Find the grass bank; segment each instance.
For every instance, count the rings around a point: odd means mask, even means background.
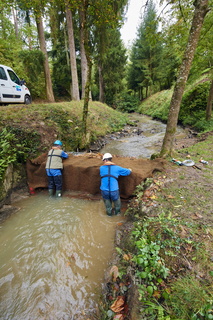
[[[83,101],[78,102],[64,102],[48,104],[16,105],[0,106],[0,141],[1,147],[0,151],[1,161],[0,178],[4,173],[9,164],[24,163],[27,158],[34,158],[47,151],[55,140],[59,139],[63,141],[64,149],[69,152],[79,150],[82,133],[81,126],[82,121]],[[89,111],[87,125],[88,137],[90,143],[94,142],[99,136],[104,136],[108,133],[119,131],[128,121],[127,116],[111,108],[104,104],[97,102],[89,102]]]
[[[101,319],[162,320],[202,320],[213,319],[213,245],[212,241],[213,231],[213,213],[212,190],[213,168],[213,135],[204,135],[203,140],[186,149],[179,150],[179,159],[184,160],[190,157],[195,163],[197,167],[179,166],[169,161],[166,164],[164,173],[156,173],[154,178],[148,179],[137,187],[136,194],[126,213],[128,220],[127,224],[118,228],[118,237],[116,245],[117,259],[109,273],[110,280],[107,285],[108,290],[106,296],[103,315]],[[208,166],[199,162],[201,157],[208,161]]]
[[[188,84],[184,92],[180,108],[179,117],[179,124],[185,126],[190,127],[199,132],[208,132],[213,130],[213,118],[209,121],[205,121],[206,113],[206,109],[210,86],[210,79],[204,76],[201,77],[201,78],[190,84]],[[138,108],[138,112],[144,114],[151,116],[153,118],[159,119],[165,122],[167,121],[170,103],[173,92],[173,88],[171,89],[162,91],[155,94],[151,96],[142,102]]]

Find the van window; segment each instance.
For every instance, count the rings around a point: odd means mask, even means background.
[[[8,71],[9,75],[11,80],[17,84],[20,85],[20,80],[19,79],[13,71],[9,70]]]
[[[5,71],[1,66],[0,69],[0,79],[5,80],[7,80],[7,77]]]

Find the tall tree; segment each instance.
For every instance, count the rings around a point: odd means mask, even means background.
[[[82,129],[83,133],[82,138],[82,145],[86,146],[88,142],[87,127],[87,122],[88,110],[90,95],[91,81],[92,59],[93,45],[90,28],[92,23],[93,28],[97,26],[101,26],[105,24],[112,25],[117,24],[120,18],[119,12],[118,8],[120,8],[121,4],[126,3],[126,0],[113,1],[103,0],[102,1],[98,0],[81,0],[79,8],[81,12],[82,17],[81,24],[83,35],[82,41],[84,46],[87,63],[88,68],[87,71],[87,78],[85,88],[85,92],[83,112],[82,123]]]
[[[101,89],[101,84],[103,85],[102,91],[104,94],[104,100],[101,100],[111,106],[113,106],[115,102],[116,98],[124,88],[124,83],[123,79],[125,78],[126,66],[127,57],[126,54],[126,50],[121,39],[120,35],[120,31],[116,28],[112,28],[111,30],[107,30],[107,36],[108,40],[107,42],[107,46],[101,60],[102,64],[98,64],[99,68],[99,84],[100,83],[99,88]],[[100,69],[101,65],[101,71]],[[101,81],[102,79],[103,83]]]
[[[43,52],[44,58],[43,62],[45,78],[46,93],[48,101],[50,102],[54,102],[55,100],[53,92],[52,82],[51,78],[47,52],[46,45],[45,37],[44,32],[43,22],[41,14],[36,14],[36,22],[38,33],[39,40],[40,46],[41,51]]]
[[[144,87],[145,91],[145,95],[151,94],[153,90],[153,86],[157,80],[157,70],[159,63],[159,58],[161,50],[161,42],[159,37],[158,28],[158,23],[156,9],[152,0],[147,2],[142,20],[140,25],[138,29],[137,38],[134,43],[132,48],[131,61],[132,62],[129,66],[129,72],[128,81],[131,89],[141,91]],[[136,79],[131,79],[132,75],[137,75]]]
[[[38,0],[32,0],[29,4],[29,1],[25,0],[19,0],[18,4],[21,9],[27,11],[25,12],[33,11],[33,12],[35,16],[36,23],[40,48],[44,56],[43,64],[45,79],[45,85],[47,100],[50,102],[54,102],[55,100],[53,92],[52,81],[51,77],[47,50],[45,37],[44,28],[43,24],[42,13],[45,9],[46,3],[47,2],[42,0],[36,1]]]
[[[72,12],[70,8],[68,3],[67,2],[65,6],[66,14],[67,26],[68,34],[70,57],[70,61],[72,80],[72,99],[77,101],[80,100],[79,89],[78,78],[77,69],[76,54],[75,45],[74,34],[73,23]]]
[[[173,148],[173,144],[177,127],[178,118],[180,107],[181,102],[184,90],[188,77],[191,65],[197,45],[199,38],[204,19],[208,11],[208,0],[196,0],[194,3],[195,8],[187,45],[177,79],[174,89],[171,101],[170,106],[166,131],[163,142],[161,150],[160,155],[164,157],[172,154]]]
[[[85,29],[84,31],[85,25],[84,21],[85,19],[85,12],[80,9],[79,12],[80,30],[80,46],[81,64],[81,99],[84,99],[85,97],[85,91],[87,79],[88,71],[88,65],[86,53],[85,48],[85,44],[84,40],[85,34],[84,36]]]

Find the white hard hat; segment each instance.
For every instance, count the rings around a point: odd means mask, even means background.
[[[103,156],[103,159],[101,160],[111,159],[112,157],[113,156],[109,153],[105,153]]]

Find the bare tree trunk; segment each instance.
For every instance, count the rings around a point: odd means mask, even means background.
[[[164,138],[163,144],[161,150],[160,155],[164,157],[172,154],[173,148],[173,144],[175,136],[177,125],[180,106],[184,90],[188,77],[191,65],[197,45],[205,16],[208,10],[208,0],[197,0],[194,2],[195,8],[191,28],[187,45],[181,66],[180,67],[179,73],[171,100],[166,131]]]
[[[47,98],[49,102],[55,102],[53,91],[51,78],[50,74],[50,70],[48,60],[48,56],[47,52],[45,39],[44,32],[42,17],[41,16],[37,17],[39,16],[36,17],[36,22],[37,26],[40,48],[44,55],[44,72],[45,78],[46,92]]]
[[[81,63],[81,84],[82,86],[81,99],[84,99],[85,95],[85,90],[87,79],[88,69],[88,65],[85,51],[84,42],[84,13],[81,9],[79,13],[80,19],[80,45]]]
[[[70,64],[70,60],[69,51],[67,37],[65,25],[64,23],[64,40],[65,48],[66,56],[67,66],[71,68]],[[69,88],[70,97],[72,97],[72,84],[70,81],[70,90]]]
[[[85,92],[84,93],[84,103],[83,107],[82,124],[82,136],[81,147],[85,148],[89,145],[89,141],[90,139],[89,134],[87,131],[87,122],[89,106],[90,95],[91,81],[92,59],[91,58],[91,50],[89,42],[89,32],[87,24],[87,18],[88,20],[87,12],[89,4],[89,0],[83,0],[82,3],[82,8],[80,12],[81,35],[81,45],[84,47],[80,47],[84,50],[86,59],[87,67],[87,72],[86,77],[84,81],[86,80],[84,88]]]
[[[66,4],[66,15],[68,34],[69,45],[70,55],[70,64],[71,68],[72,84],[72,99],[75,100],[79,101],[80,100],[79,89],[78,81],[77,68],[76,57],[75,48],[74,35],[73,26],[72,13]]]
[[[211,118],[212,111],[213,95],[213,79],[211,82],[211,85],[208,98],[206,112],[206,119],[208,122]]]
[[[18,39],[19,35],[18,26],[18,22],[16,10],[12,7],[12,11],[14,23],[15,31],[16,38]]]

